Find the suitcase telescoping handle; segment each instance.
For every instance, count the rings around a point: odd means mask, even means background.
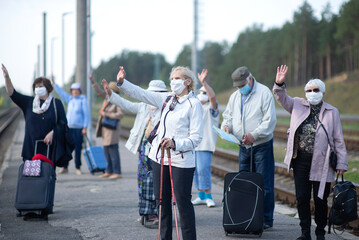
[[[90,140],[87,135],[86,133],[85,136],[85,137],[87,141],[89,147],[93,146],[92,145]]]
[[[249,172],[253,172],[253,145],[251,145],[250,148],[250,167]],[[241,170],[238,172],[248,172],[248,170]]]
[[[34,155],[38,154],[37,153],[37,148],[38,142],[44,142],[44,139],[40,140],[35,140],[35,146]],[[47,144],[47,153],[46,157],[49,158],[49,154],[50,144]]]

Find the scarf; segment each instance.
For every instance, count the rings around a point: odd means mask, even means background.
[[[40,106],[40,97],[36,95],[35,96],[33,102],[33,112],[39,114],[46,112],[49,107],[51,103],[52,98],[53,98],[52,94],[49,94],[48,98],[45,100],[41,107]]]

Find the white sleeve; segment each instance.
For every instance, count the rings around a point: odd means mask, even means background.
[[[145,90],[138,86],[131,83],[125,79],[124,80],[124,81],[120,88],[126,95],[130,97],[138,100],[145,103],[149,104],[158,108],[161,108],[165,100],[168,93],[164,94]]]
[[[116,93],[112,92],[111,96],[108,99],[108,101],[115,105],[120,107],[123,110],[136,114],[138,113],[140,107],[140,103],[134,103],[123,98],[119,95]]]

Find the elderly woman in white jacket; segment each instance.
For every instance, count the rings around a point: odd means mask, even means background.
[[[179,210],[182,234],[183,239],[196,239],[195,217],[194,210],[191,200],[191,193],[194,170],[195,170],[195,149],[201,141],[203,132],[202,119],[203,110],[200,102],[196,96],[192,91],[194,81],[196,77],[191,70],[186,67],[177,67],[172,69],[170,77],[171,81],[171,99],[165,106],[161,115],[160,123],[157,131],[157,135],[152,142],[152,147],[149,154],[149,158],[154,161],[153,166],[154,188],[156,198],[159,199],[160,191],[160,150],[161,146],[171,151],[172,172],[174,191],[177,206]],[[147,91],[125,80],[125,72],[122,66],[117,76],[118,86],[126,95],[162,109],[168,95]],[[161,226],[161,239],[172,239],[172,230],[171,187],[167,157],[165,156],[163,172],[162,207]],[[105,80],[102,84],[108,94],[111,102],[112,94],[112,90],[108,86]]]

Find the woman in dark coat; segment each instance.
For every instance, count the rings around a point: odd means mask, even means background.
[[[67,123],[65,111],[63,105],[59,99],[55,99],[50,92],[53,90],[50,80],[44,77],[40,77],[35,80],[32,86],[35,96],[29,96],[21,94],[15,90],[12,83],[7,70],[3,64],[2,69],[5,80],[5,85],[6,91],[12,100],[23,112],[25,120],[25,131],[24,142],[22,150],[22,154],[23,160],[30,160],[35,154],[35,141],[43,139],[45,144],[50,146],[50,155],[51,157],[53,142],[53,130],[55,127],[57,121],[61,121]],[[46,151],[44,146],[38,146],[38,153],[46,155]],[[53,107],[56,101],[56,109]]]

